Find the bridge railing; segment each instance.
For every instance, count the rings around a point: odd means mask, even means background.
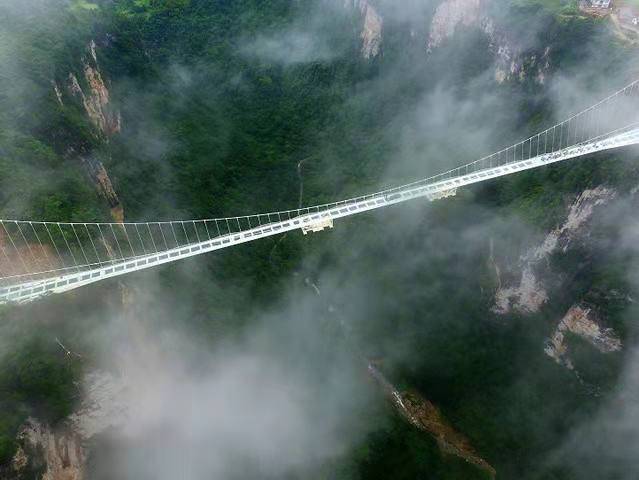
[[[134,223],[71,223],[0,220],[0,287],[20,282],[25,282],[117,264],[161,252],[227,236],[254,228],[303,215],[308,209],[295,211],[201,220]]]
[[[211,219],[166,222],[120,223],[85,223],[0,220],[0,287],[43,279],[122,263],[148,255],[231,235],[256,228],[363,202],[368,202],[382,198],[387,199],[398,193],[406,192],[486,170],[559,152],[572,147],[605,139],[622,131],[639,126],[639,84],[638,80],[583,111],[533,136],[490,155],[430,177],[373,193],[336,202],[290,210],[245,216]]]
[[[451,169],[436,175],[387,190],[386,193],[442,181],[479,172],[491,168],[498,167],[561,151],[571,147],[605,138],[619,133],[625,129],[634,128],[639,118],[639,79],[592,106],[541,132],[515,144],[474,161]]]
[[[448,170],[439,174],[363,196],[355,197],[346,200],[310,207],[309,211],[322,211],[331,209],[341,205],[361,202],[398,193],[480,172],[489,169],[528,160],[543,155],[550,155],[580,145],[604,139],[622,132],[637,128],[639,120],[639,79],[592,106],[545,130],[522,141],[474,161]]]

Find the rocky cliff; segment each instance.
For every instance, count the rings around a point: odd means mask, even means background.
[[[85,377],[81,387],[83,395],[79,409],[60,425],[53,426],[30,417],[20,429],[17,439],[19,447],[11,463],[4,471],[0,471],[0,478],[10,480],[87,480],[86,463],[88,452],[88,442],[96,435],[113,426],[119,425],[127,417],[120,401],[125,386],[112,375],[104,372],[93,372]],[[96,43],[92,41],[86,46],[85,55],[80,58],[81,75],[70,71],[63,81],[51,81],[53,93],[60,107],[79,106],[94,129],[96,141],[106,143],[121,131],[121,115],[111,102],[110,93],[99,64]],[[107,171],[102,162],[90,147],[78,142],[67,145],[66,155],[79,160],[98,193],[110,207],[113,221],[121,223],[124,219],[124,210]],[[44,250],[50,248],[31,244],[24,256],[30,262],[42,262],[45,256],[49,262],[56,256]],[[0,245],[4,241],[0,232]]]
[[[18,435],[20,445],[11,465],[14,474],[9,478],[19,480],[35,478],[43,480],[81,480],[85,478],[84,474],[85,452],[78,435],[67,429],[53,429],[49,426],[41,423],[31,417],[21,428]]]
[[[543,84],[550,68],[550,57],[551,51],[548,46],[541,52],[534,53],[528,52],[526,46],[521,43],[516,32],[510,32],[508,26],[504,25],[490,14],[489,6],[492,0],[445,0],[437,7],[431,23],[429,37],[427,41],[427,51],[430,52],[439,47],[461,29],[475,28],[481,30],[488,38],[490,42],[490,47],[495,57],[495,68],[494,72],[495,80],[499,83],[514,80],[522,81],[527,77],[532,77],[539,83]]]
[[[445,419],[435,405],[415,391],[399,392],[373,363],[368,363],[368,374],[377,382],[385,395],[399,413],[412,425],[418,429],[427,433],[435,439],[442,453],[450,454],[458,457],[488,473],[491,479],[496,475],[495,469],[477,453],[466,437],[454,429]]]
[[[94,127],[100,140],[108,142],[109,138],[121,131],[121,116],[119,111],[111,105],[110,93],[104,80],[98,61],[95,41],[92,40],[86,48],[86,54],[81,58],[82,72],[81,81],[74,72],[69,72],[66,82],[66,92],[62,90],[56,81],[51,82],[56,99],[63,108],[65,104],[65,92],[68,96],[68,100],[79,102],[87,117]],[[114,221],[121,223],[124,219],[124,210],[110,178],[101,160],[85,149],[69,146],[68,154],[79,158],[99,194],[108,204]]]
[[[99,67],[95,41],[92,40],[87,47],[87,55],[81,59],[84,79],[86,86],[85,90],[81,86],[75,73],[69,73],[67,87],[71,96],[81,101],[87,115],[96,128],[107,138],[119,132],[121,128],[121,119],[119,111],[110,105],[110,93],[104,81]],[[54,84],[55,93],[59,101],[62,102],[59,88]]]
[[[458,32],[464,29],[478,28],[488,37],[491,50],[495,57],[494,79],[500,84],[512,80],[522,81],[530,77],[540,84],[545,82],[551,66],[551,47],[546,47],[540,51],[531,51],[519,38],[518,32],[511,32],[509,28],[492,15],[490,7],[493,0],[444,0],[437,6],[429,27],[429,33],[426,42],[426,50],[428,54],[441,46]],[[364,59],[374,58],[381,54],[384,20],[380,9],[367,0],[345,0],[345,7],[360,11],[362,19],[362,30],[360,35],[362,40],[361,54]]]
[[[438,47],[446,40],[454,35],[458,28],[480,27],[487,32],[492,32],[493,28],[490,20],[484,13],[484,0],[444,0],[437,8],[433,17],[430,28],[430,32],[427,44],[427,48],[429,52]]]
[[[576,241],[585,241],[589,233],[588,229],[594,213],[601,207],[607,204],[615,198],[616,192],[608,187],[600,186],[593,189],[586,190],[577,197],[568,210],[564,223],[548,233],[541,244],[530,249],[521,256],[519,268],[521,269],[520,280],[512,284],[500,284],[495,295],[494,312],[503,315],[511,313],[537,313],[549,298],[549,293],[545,284],[548,280],[548,275],[552,275],[547,268],[547,261],[554,252],[566,252]],[[546,282],[539,279],[545,275]],[[498,276],[501,269],[497,269]]]
[[[83,384],[84,393],[80,407],[62,424],[54,427],[31,418],[22,426],[18,435],[19,448],[10,465],[10,471],[0,477],[12,480],[25,480],[35,478],[39,480],[91,480],[87,477],[86,462],[88,455],[88,443],[96,436],[110,428],[122,425],[126,420],[128,412],[124,404],[126,386],[121,379],[107,372],[92,372],[85,377]]]
[[[362,30],[360,35],[362,40],[361,55],[366,59],[370,59],[378,56],[381,51],[383,28],[383,19],[376,7],[371,4],[369,0],[346,0],[344,5],[348,8],[358,9],[363,20]]]
[[[595,312],[593,308],[583,304],[578,304],[571,307],[559,323],[555,332],[549,341],[545,349],[546,354],[552,358],[558,363],[564,365],[571,370],[575,369],[569,357],[568,347],[565,343],[566,332],[570,332],[582,338],[592,344],[596,349],[602,353],[616,352],[622,349],[622,343],[613,329],[602,327],[601,320]]]
[[[613,189],[602,185],[582,192],[569,207],[565,219],[561,225],[549,232],[540,244],[531,248],[521,256],[519,265],[520,273],[519,280],[511,284],[500,284],[496,292],[493,311],[499,315],[506,316],[512,314],[527,315],[540,312],[543,306],[557,296],[565,279],[562,269],[552,269],[552,255],[557,254],[565,254],[576,248],[594,248],[590,238],[594,220],[603,217],[606,211],[605,207],[612,207],[619,194]],[[584,299],[577,300],[560,320],[544,347],[544,351],[549,357],[570,370],[574,370],[566,341],[568,334],[573,334],[588,342],[602,354],[616,352],[622,349],[623,345],[618,333],[606,325],[606,319],[598,313],[596,304]],[[603,292],[604,300],[617,299],[627,302],[618,291]],[[581,262],[585,265],[592,261],[582,256]],[[498,278],[502,269],[495,264]],[[601,299],[602,295],[587,295],[585,297],[597,297]]]

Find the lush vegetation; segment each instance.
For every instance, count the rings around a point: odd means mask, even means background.
[[[472,103],[479,93],[496,99],[495,109],[511,112],[494,120],[500,134],[487,148],[498,147],[547,123],[554,112],[544,89],[531,78],[499,85],[491,80],[494,57],[484,33],[473,30],[461,33],[427,57],[422,43],[411,41],[411,21],[388,16],[383,57],[368,61],[359,55],[361,19],[342,10],[318,11],[315,2],[275,0],[120,0],[113,2],[75,1],[38,18],[8,9],[1,26],[2,64],[12,65],[0,73],[0,206],[1,216],[67,220],[108,219],[106,208],[87,180],[79,157],[91,154],[102,159],[123,202],[127,219],[192,218],[289,208],[300,202],[300,171],[304,184],[303,203],[310,204],[369,190],[383,181],[398,181],[439,171],[443,156],[460,161],[479,154],[453,142],[441,145],[444,156],[417,147],[411,155],[426,153],[428,163],[402,162],[401,148],[404,118],[419,115],[418,105],[445,85],[459,103]],[[497,279],[487,260],[492,240],[505,257],[517,258],[529,236],[556,226],[573,194],[603,181],[627,189],[637,177],[636,169],[602,156],[596,160],[517,175],[472,191],[404,220],[398,209],[347,222],[331,235],[304,239],[297,234],[240,247],[198,261],[199,281],[179,267],[164,268],[156,291],[203,343],[243,334],[262,311],[276,311],[292,278],[330,279],[344,290],[329,286],[326,294],[352,330],[353,343],[366,355],[385,358],[385,369],[396,383],[415,388],[434,401],[504,478],[540,478],[543,459],[570,428],[596,408],[596,399],[587,396],[577,378],[547,359],[541,346],[572,301],[612,288],[630,288],[622,281],[625,253],[611,254],[585,266],[569,253],[552,260],[572,281],[539,315],[503,320],[489,310]],[[2,313],[10,327],[27,318],[48,320],[38,334],[6,330],[6,338],[25,338],[0,358],[0,464],[13,454],[16,430],[29,414],[55,423],[70,412],[77,393],[74,383],[88,359],[69,358],[54,339],[61,330],[81,352],[91,351],[76,321],[91,315],[81,298],[75,309],[51,308]],[[403,478],[473,479],[484,475],[463,463],[441,455],[434,441],[393,416],[387,406],[370,417],[379,427],[358,446],[317,473],[320,478]],[[592,51],[600,51],[600,69],[613,71],[626,55],[597,21],[576,16],[573,2],[511,1],[508,16],[515,29],[533,21],[540,28],[530,53],[552,46],[554,64],[568,75],[592,60]],[[98,59],[126,128],[107,142],[86,117],[81,104],[65,96],[64,106],[57,101],[51,81],[64,89],[70,72],[82,79],[82,57],[91,38],[98,39]],[[571,337],[577,365],[590,373],[586,381],[610,389],[619,371],[619,356],[591,369],[601,357]],[[281,32],[312,29],[322,40],[309,51],[284,50]],[[613,301],[603,305],[616,329],[623,332],[626,309]],[[485,123],[485,110],[467,111],[468,123]],[[316,316],[331,322],[318,299]],[[565,473],[542,478],[573,479],[568,468]],[[345,342],[335,342],[330,348],[345,349]],[[515,217],[518,230],[505,220]],[[260,48],[275,43],[273,51]]]
[[[19,343],[11,345],[10,349],[0,357],[0,419],[0,464],[5,464],[11,459],[16,447],[16,437],[18,429],[29,416],[54,424],[69,415],[75,405],[78,392],[76,381],[80,372],[81,365],[77,358],[68,357],[58,344],[49,337],[49,333],[40,335],[34,334],[27,329],[9,332],[7,327],[2,328],[3,333]],[[3,321],[7,322],[8,318],[2,314]]]

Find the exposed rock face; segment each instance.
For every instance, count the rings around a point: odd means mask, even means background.
[[[453,36],[459,26],[469,27],[480,26],[484,23],[484,30],[492,28],[488,23],[489,21],[483,14],[483,0],[446,0],[437,7],[431,24],[430,33],[427,46],[429,52],[440,45],[447,39]]]
[[[594,189],[585,190],[570,207],[566,220],[562,225],[548,234],[542,244],[528,251],[520,260],[522,274],[518,285],[500,286],[495,295],[495,303],[492,310],[498,314],[506,314],[511,312],[524,313],[536,313],[548,299],[548,294],[544,285],[538,278],[537,271],[544,267],[544,261],[548,259],[551,254],[557,251],[566,252],[570,246],[577,238],[582,239],[588,237],[586,228],[596,208],[609,202],[615,197],[616,192],[608,188],[601,186]]]
[[[111,210],[111,215],[114,221],[120,223],[124,221],[124,212],[123,207],[115,190],[108,174],[102,162],[92,156],[83,156],[81,159],[89,176],[92,180],[98,192],[107,202]]]
[[[28,461],[29,461],[28,457],[22,448],[23,447],[19,447],[11,463],[11,468],[14,472],[18,473],[23,471],[28,465]]]
[[[87,48],[87,57],[82,58],[84,81],[87,87],[83,89],[78,78],[73,72],[69,73],[67,81],[67,89],[70,96],[80,102],[91,122],[107,141],[111,137],[121,131],[121,117],[120,112],[112,108],[110,101],[110,93],[102,77],[98,62],[95,42],[91,41]],[[124,211],[121,203],[105,168],[102,162],[90,154],[82,152],[79,156],[89,176],[93,182],[98,192],[107,202],[111,210],[111,216],[115,222],[124,222]],[[63,96],[55,80],[52,85],[60,106],[64,105]],[[74,153],[74,149],[70,148],[68,153]]]
[[[40,423],[34,419],[28,419],[26,423],[21,427],[18,438],[21,445],[12,462],[17,479],[23,478],[27,470],[34,471],[44,471],[40,480],[82,480],[84,476],[85,453],[78,435],[66,429],[55,431],[48,426]]]
[[[123,425],[127,418],[127,410],[123,402],[126,385],[113,375],[103,372],[94,372],[87,375],[84,382],[86,392],[81,407],[70,416],[66,424],[54,429],[31,418],[20,429],[18,439],[20,446],[11,464],[14,475],[8,478],[31,480],[32,472],[42,472],[42,476],[36,480],[86,480],[86,462],[87,456],[86,441],[110,428]]]
[[[121,119],[119,111],[115,111],[111,109],[109,101],[109,92],[102,78],[97,60],[95,41],[91,41],[87,49],[89,53],[90,59],[82,58],[84,78],[88,86],[88,90],[86,93],[81,87],[77,77],[74,73],[69,73],[68,82],[68,87],[70,94],[80,100],[88,116],[92,122],[107,138],[119,132],[121,128]]]
[[[105,135],[110,136],[120,131],[121,127],[121,121],[119,112],[112,113],[108,108],[109,102],[109,93],[102,79],[100,72],[89,65],[85,65],[85,77],[90,86],[91,92],[89,96],[85,99],[85,107],[89,116]]]
[[[364,22],[361,34],[362,42],[362,56],[366,59],[376,58],[380,53],[383,34],[383,19],[375,7],[371,4],[369,0],[345,0],[346,7],[356,8],[360,11]]]
[[[602,328],[600,324],[601,322],[592,309],[582,304],[578,304],[571,307],[561,321],[552,337],[549,341],[545,349],[545,353],[559,363],[572,370],[574,369],[573,365],[567,354],[568,354],[567,347],[564,343],[566,332],[571,332],[590,342],[593,346],[603,353],[608,353],[621,350],[622,346],[621,341],[613,330],[609,328]]]
[[[63,97],[62,98],[62,93],[57,83],[58,82],[52,81],[52,84],[56,98],[60,106],[64,106]]]
[[[446,421],[438,409],[429,401],[416,392],[406,392],[400,393],[386,378],[373,363],[369,363],[368,368],[369,373],[381,387],[387,397],[393,404],[398,411],[407,421],[420,430],[427,432],[435,438],[442,452],[457,456],[485,471],[494,478],[496,474],[495,469],[477,454],[467,438],[458,432],[450,425]]]
[[[427,51],[431,52],[445,41],[450,38],[461,28],[478,28],[485,33],[490,42],[490,47],[496,57],[495,80],[500,83],[514,79],[522,81],[530,74],[538,83],[543,84],[550,67],[550,50],[548,46],[541,55],[537,54],[526,55],[524,51],[526,47],[519,44],[516,35],[507,34],[506,26],[498,25],[496,20],[489,15],[487,7],[491,0],[445,0],[437,8],[434,14],[427,43]]]
[[[556,250],[567,251],[571,244],[579,234],[585,233],[584,228],[592,217],[596,207],[609,203],[617,195],[614,190],[601,186],[594,189],[585,190],[576,200],[571,206],[565,223],[560,227],[552,231],[546,238],[543,244],[533,252],[533,260],[540,260],[546,258]]]
[[[542,283],[536,277],[531,264],[526,264],[523,269],[519,285],[503,288],[499,288],[495,295],[495,304],[493,308],[494,312],[502,315],[514,311],[520,313],[533,313],[538,311],[548,301],[548,295]]]
[[[68,79],[68,88],[72,96],[80,99],[88,116],[94,125],[104,134],[108,137],[120,131],[121,125],[121,121],[119,112],[112,113],[108,108],[109,102],[109,93],[102,79],[100,72],[89,65],[85,65],[84,74],[90,89],[87,95],[82,89],[77,78],[74,73],[70,73]]]

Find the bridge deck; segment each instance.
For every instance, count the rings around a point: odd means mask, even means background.
[[[23,281],[0,289],[0,303],[29,301],[47,294],[60,293],[103,280],[217,250],[294,230],[306,228],[318,224],[422,197],[434,200],[454,194],[458,188],[554,163],[580,157],[597,152],[639,144],[639,128],[636,124],[608,135],[552,152],[508,162],[431,182],[421,181],[401,187],[357,198],[297,211],[279,212],[251,217],[259,219],[277,217],[278,221],[268,222],[255,227],[226,234],[200,241],[153,253],[95,264],[68,268],[62,273],[38,280]],[[533,142],[529,144],[532,151]],[[72,268],[76,271],[68,272]]]

